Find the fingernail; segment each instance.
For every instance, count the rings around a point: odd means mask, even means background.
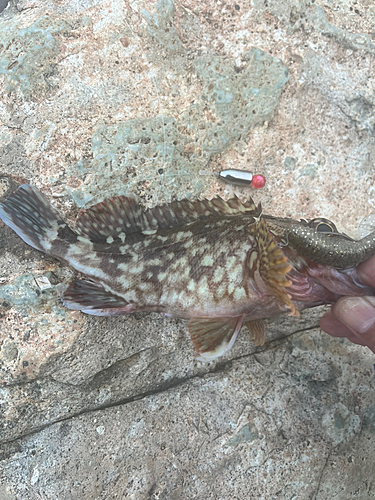
[[[375,324],[375,297],[349,297],[351,298],[342,299],[338,307],[333,309],[335,316],[343,323],[350,328],[361,334],[366,332]]]

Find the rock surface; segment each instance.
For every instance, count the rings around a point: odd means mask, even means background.
[[[266,188],[252,194],[271,215],[309,218],[322,216],[333,219],[339,228],[355,237],[358,223],[375,208],[375,5],[369,1],[255,0],[251,2],[110,0],[12,0],[0,3],[0,149],[0,200],[26,180],[41,189],[72,224],[79,209],[114,194],[135,193],[147,207],[176,198],[219,195],[228,196],[235,189],[220,183],[214,174],[224,168],[244,168],[266,176]],[[266,345],[255,348],[243,332],[228,355],[208,365],[194,360],[185,322],[161,318],[155,313],[116,318],[94,318],[64,308],[59,302],[55,285],[72,279],[72,270],[30,248],[0,221],[0,499],[194,499],[375,499],[375,396],[374,357],[369,350],[323,334],[317,326],[324,308],[306,311],[300,319],[281,317],[268,324]],[[250,192],[235,188],[240,196]]]

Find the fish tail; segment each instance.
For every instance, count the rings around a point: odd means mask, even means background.
[[[39,191],[31,185],[26,184],[19,187],[17,191],[0,204],[0,219],[11,228],[28,244],[36,249],[49,254],[55,254],[51,250],[56,240],[67,239],[70,233],[74,234],[61,219],[59,215]]]

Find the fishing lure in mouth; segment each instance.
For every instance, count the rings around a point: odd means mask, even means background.
[[[318,230],[310,226],[302,227],[298,227],[294,226],[288,234],[288,240],[291,246],[295,248],[305,257],[317,263],[343,269],[351,266],[355,266],[364,261],[375,254],[375,232],[371,232],[359,240],[355,240],[344,234],[333,231]]]
[[[246,326],[256,345],[264,344],[265,327],[263,320],[288,311],[295,317],[304,309],[334,302],[342,295],[375,295],[375,290],[361,283],[354,266],[375,252],[375,231],[358,242],[340,233],[328,219],[296,220],[267,215],[250,199],[242,203],[236,196],[226,201],[220,198],[191,201],[186,199],[144,210],[132,197],[116,196],[97,204],[80,213],[74,230],[69,227],[41,193],[30,185],[24,185],[0,204],[0,218],[28,244],[38,250],[61,260],[86,277],[59,286],[63,304],[70,309],[97,316],[113,316],[145,311],[155,311],[167,316],[189,320],[188,327],[195,354],[199,360],[210,361],[224,354],[233,344],[242,326]]]
[[[264,187],[266,183],[265,177],[259,174],[254,175],[248,171],[236,169],[227,169],[219,172],[219,178],[225,182],[238,186],[247,187],[252,187],[255,189],[260,189]]]

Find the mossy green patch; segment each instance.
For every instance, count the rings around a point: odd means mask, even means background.
[[[30,26],[26,28],[18,28],[19,18],[14,18],[0,23],[2,51],[0,53],[0,74],[4,76],[6,91],[11,92],[19,90],[25,99],[32,99],[57,88],[59,79],[56,63],[56,57],[59,52],[60,43],[59,36],[68,34],[72,28],[65,20],[53,20],[48,16],[43,16]]]
[[[282,88],[288,79],[287,70],[280,61],[257,49],[253,49],[244,55],[243,65],[239,71],[233,59],[225,59],[210,55],[196,59],[194,67],[203,84],[203,91],[198,101],[181,113],[178,119],[160,114],[152,118],[141,118],[128,120],[111,125],[100,125],[95,130],[92,143],[93,160],[80,162],[69,170],[69,174],[83,180],[79,187],[68,189],[77,205],[81,207],[112,195],[135,192],[142,197],[146,194],[156,202],[169,199],[172,193],[179,193],[186,198],[199,196],[206,180],[204,170],[214,156],[223,152],[237,142],[245,140],[254,127],[270,119],[278,102]]]

